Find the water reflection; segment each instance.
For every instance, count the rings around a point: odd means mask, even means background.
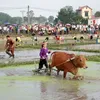
[[[79,87],[83,84],[81,82],[77,81],[70,81],[60,80],[56,80],[56,81],[49,83],[41,82],[40,86],[41,94],[41,98],[45,98],[40,100],[87,100],[87,95],[84,93],[86,92]]]
[[[57,78],[55,74],[54,76],[56,77],[49,77],[41,74],[42,75],[32,75],[33,65],[28,65],[24,67],[22,66],[18,67],[6,68],[1,68],[0,71],[1,74],[0,79],[0,96],[1,100],[100,100],[100,79],[99,75],[100,63],[90,62],[88,62],[88,64],[89,68],[86,70],[82,70],[83,74],[85,77],[85,79],[80,81],[78,80],[67,80],[69,79],[63,80],[62,77],[58,77]],[[11,76],[5,76],[8,72],[10,75]],[[60,75],[62,76],[62,74]],[[12,76],[13,75],[15,76]]]

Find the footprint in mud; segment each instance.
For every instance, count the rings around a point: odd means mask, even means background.
[[[0,59],[5,59],[5,55],[0,55]]]
[[[6,59],[5,63],[4,61],[5,64],[14,63],[16,61],[12,58],[7,58],[9,59]]]
[[[42,69],[41,71],[38,71],[36,68],[35,70],[32,70],[34,76],[35,75],[47,75],[49,73],[44,70],[46,69]]]
[[[0,76],[6,76],[6,74],[4,72],[0,72]]]

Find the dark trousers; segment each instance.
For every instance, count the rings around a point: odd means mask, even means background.
[[[11,58],[11,55],[14,59],[14,48],[10,49],[7,49],[6,52]],[[11,52],[11,53],[10,54],[10,52]]]
[[[39,69],[42,69],[43,67],[44,64],[47,69],[48,67],[47,59],[40,59],[39,65]]]

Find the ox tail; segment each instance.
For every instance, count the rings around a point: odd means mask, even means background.
[[[52,52],[54,53],[51,53],[50,57],[49,68],[50,72],[47,74],[51,75],[51,71],[53,66],[52,67],[52,62],[53,58],[52,60],[54,54],[57,52]]]
[[[57,52],[53,52],[52,54],[51,52],[50,59],[49,68],[51,68],[51,64],[53,55]]]
[[[50,57],[50,61],[51,61],[53,56],[56,52],[52,52],[54,53],[51,53]]]

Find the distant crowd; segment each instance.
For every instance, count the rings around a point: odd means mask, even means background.
[[[36,24],[32,25],[1,25],[0,28],[0,34],[14,33],[18,34],[23,33],[30,34],[28,33],[42,35],[46,34],[50,35],[54,34],[52,35],[63,34],[69,34],[75,31],[82,33],[86,33],[97,34],[97,30],[100,30],[100,25],[77,25],[65,24],[67,25],[62,24],[58,24],[54,26],[50,25],[41,25]]]

